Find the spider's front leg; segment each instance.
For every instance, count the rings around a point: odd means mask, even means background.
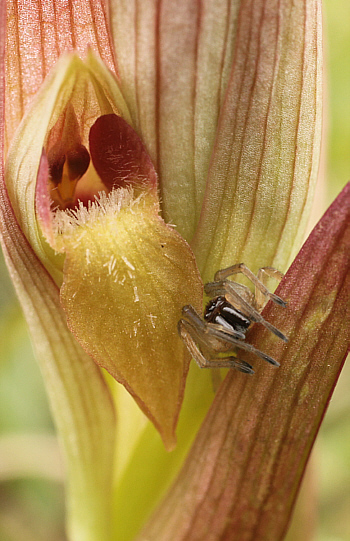
[[[255,304],[256,308],[261,310],[263,308],[267,301],[266,299],[270,299],[278,305],[285,307],[286,303],[278,296],[268,290],[264,282],[266,281],[266,277],[274,278],[280,281],[283,277],[283,274],[278,270],[271,267],[262,267],[258,272],[258,277],[243,263],[236,264],[224,269],[217,271],[214,277],[214,281],[217,282],[225,281],[228,277],[237,274],[242,274],[248,278],[253,284],[255,288]]]
[[[272,278],[278,281],[278,283],[284,278],[284,274],[278,270],[272,267],[263,267],[258,270],[257,278],[266,288],[269,278]],[[260,289],[255,286],[255,298],[256,306],[259,311],[262,311],[268,301],[268,299]],[[287,303],[281,299],[276,295],[273,296],[283,302],[282,303],[278,302],[277,303],[284,307],[285,307]],[[275,302],[277,300],[271,299]]]

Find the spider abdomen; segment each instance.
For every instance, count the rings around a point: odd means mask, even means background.
[[[237,331],[244,334],[252,322],[246,317],[239,310],[235,308],[222,296],[218,296],[208,302],[204,314],[204,319],[208,322],[218,324],[231,331]]]

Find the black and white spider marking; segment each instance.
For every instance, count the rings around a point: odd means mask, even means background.
[[[204,288],[207,295],[211,298],[204,311],[203,320],[191,305],[184,306],[182,310],[182,318],[178,323],[178,330],[181,337],[194,359],[201,368],[234,368],[240,371],[250,374],[254,373],[252,366],[235,355],[236,349],[241,349],[251,352],[275,366],[279,366],[279,363],[269,356],[245,341],[247,329],[255,322],[260,323],[285,342],[289,341],[286,336],[262,317],[261,312],[269,299],[284,308],[287,304],[279,297],[268,290],[264,283],[267,277],[275,278],[279,281],[284,277],[282,273],[271,267],[264,267],[259,270],[256,277],[245,264],[240,263],[218,271],[214,277],[214,282],[207,283]],[[240,273],[244,275],[254,284],[255,292],[251,292],[248,287],[228,279],[228,277]]]

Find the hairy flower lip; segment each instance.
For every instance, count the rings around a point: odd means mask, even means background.
[[[68,327],[89,355],[127,389],[159,431],[168,450],[175,446],[175,430],[182,401],[187,373],[190,359],[171,321],[179,320],[181,307],[191,300],[198,305],[202,287],[193,255],[185,241],[159,217],[159,202],[157,192],[157,176],[146,149],[132,127],[119,116],[108,114],[99,117],[91,127],[89,137],[89,148],[95,168],[109,193],[102,192],[94,202],[90,200],[86,206],[81,202],[77,208],[52,211],[47,185],[49,165],[44,151],[42,155],[37,180],[36,204],[38,217],[44,233],[54,251],[65,254],[60,299],[67,316]],[[184,269],[179,265],[178,260],[184,262]],[[133,349],[127,346],[133,339]],[[130,301],[135,303],[130,311]],[[142,256],[138,254],[142,244]]]
[[[135,198],[131,187],[114,189],[107,195],[102,193],[100,199],[85,208],[82,204],[78,210],[57,211],[52,223],[54,232],[56,250],[65,252],[66,256],[63,271],[64,278],[60,294],[70,330],[96,363],[103,367],[130,392],[144,412],[158,429],[167,448],[172,449],[175,444],[175,429],[183,397],[185,381],[190,359],[177,333],[175,322],[179,319],[182,305],[192,299],[197,306],[201,303],[202,285],[193,255],[184,240],[158,216],[158,198],[152,189]]]
[[[80,208],[82,204],[88,208],[102,197],[101,185],[107,193],[120,188],[133,188],[134,197],[147,191],[152,191],[157,200],[157,176],[149,156],[141,140],[131,126],[120,116],[113,114],[106,114],[98,117],[89,130],[89,152],[80,143],[79,135],[66,133],[67,144],[59,140],[51,147],[48,154],[43,150],[39,165],[36,186],[35,206],[40,226],[50,246],[56,249],[57,245],[54,239],[52,229],[56,211],[69,209],[73,210]],[[92,184],[83,192],[79,181],[85,173],[89,174],[90,153],[95,175],[99,175],[98,183]],[[75,151],[74,157],[75,163],[71,158],[71,148]],[[66,166],[66,178],[62,180],[63,172]],[[73,124],[74,131],[78,131],[79,127]],[[64,199],[64,189],[67,193]],[[62,187],[65,183],[69,187]],[[72,113],[75,117],[73,108]]]

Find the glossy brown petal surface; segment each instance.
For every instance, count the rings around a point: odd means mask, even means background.
[[[157,184],[157,177],[151,160],[140,138],[132,127],[121,117],[114,114],[100,116],[90,129],[89,140],[89,146],[92,160],[95,168],[104,185],[109,189],[131,186],[135,188],[151,189],[155,189]]]
[[[285,310],[269,304],[264,313],[265,317],[289,336],[289,344],[285,345],[263,329],[255,326],[248,340],[280,361],[282,367],[273,369],[248,356],[243,357],[253,363],[257,374],[249,378],[231,370],[220,388],[181,473],[165,501],[141,536],[142,541],[149,539],[181,541],[236,540],[242,541],[279,540],[283,538],[307,459],[346,355],[350,339],[350,183],[330,208],[311,234],[278,289],[278,294],[289,303]]]

